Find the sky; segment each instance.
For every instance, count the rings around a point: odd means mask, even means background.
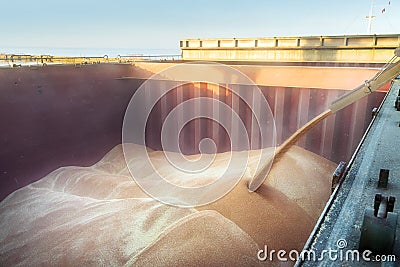
[[[166,54],[179,53],[179,40],[186,38],[229,38],[291,36],[367,34],[367,20],[372,0],[302,1],[276,0],[272,1],[262,0],[115,0],[112,1],[103,0],[2,0],[0,7],[0,53],[31,52],[29,51],[52,52],[55,48],[74,51],[83,50],[115,51],[122,53],[162,53]],[[372,33],[378,34],[389,33],[400,33],[400,0],[383,0],[374,0],[373,8],[375,17],[372,24]]]

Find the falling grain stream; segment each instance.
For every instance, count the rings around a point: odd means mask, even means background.
[[[290,147],[296,143],[298,139],[319,123],[330,115],[344,108],[365,96],[375,91],[391,80],[398,76],[400,72],[400,61],[394,62],[400,55],[400,50],[397,48],[393,57],[373,78],[344,95],[338,98],[338,99],[331,103],[330,107],[310,121],[298,130],[276,149],[274,157],[270,158],[262,167],[250,182],[248,186],[249,191],[255,192],[263,183],[267,177],[270,169],[273,167],[273,163],[278,161]]]

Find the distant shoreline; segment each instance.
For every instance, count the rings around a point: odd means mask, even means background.
[[[172,49],[156,49],[122,48],[76,48],[42,47],[0,47],[0,54],[9,54],[32,55],[47,55],[56,56],[79,57],[102,57],[106,55],[109,57],[114,57],[132,55],[161,55],[176,54],[180,54],[180,48]]]

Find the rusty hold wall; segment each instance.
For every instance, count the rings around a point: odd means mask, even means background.
[[[82,66],[67,65],[30,68],[0,69],[0,189],[0,200],[15,190],[39,179],[59,167],[72,165],[79,166],[88,166],[96,162],[110,149],[121,142],[121,132],[124,113],[131,97],[144,80],[139,78],[117,79],[121,77],[133,77],[138,71],[137,67],[127,64],[97,64]],[[379,104],[385,93],[376,93],[329,118],[318,126],[304,138],[299,141],[299,145],[335,161],[348,159],[371,118],[370,113],[371,109]],[[278,142],[281,142],[299,127],[327,106],[330,100],[343,92],[337,89],[292,88],[277,86],[260,86],[262,91],[267,99],[275,116]],[[226,89],[230,86],[239,86],[249,94],[246,85],[229,85],[211,90],[207,84],[188,84],[160,100],[151,115],[147,136],[148,146],[160,150],[159,133],[162,122],[169,110],[182,101],[200,95],[217,98],[226,103],[239,113],[250,133],[253,148],[258,148],[256,138],[251,133],[252,116],[249,108]],[[219,152],[229,150],[226,132],[210,120],[199,120],[188,124],[182,133],[181,146],[183,151],[188,154],[197,152],[197,142],[206,136],[216,140]],[[234,140],[239,150],[241,140]]]

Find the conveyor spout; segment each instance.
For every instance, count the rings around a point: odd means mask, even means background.
[[[394,50],[394,55],[388,62],[372,79],[368,80],[348,93],[345,94],[332,102],[328,109],[310,121],[305,125],[299,129],[275,150],[275,155],[262,166],[251,181],[249,182],[248,189],[253,192],[257,190],[265,180],[269,172],[270,168],[272,168],[272,161],[277,160],[302,136],[320,122],[331,114],[336,112],[355,102],[365,96],[375,91],[400,74],[400,60],[397,59],[400,57],[400,46]]]

